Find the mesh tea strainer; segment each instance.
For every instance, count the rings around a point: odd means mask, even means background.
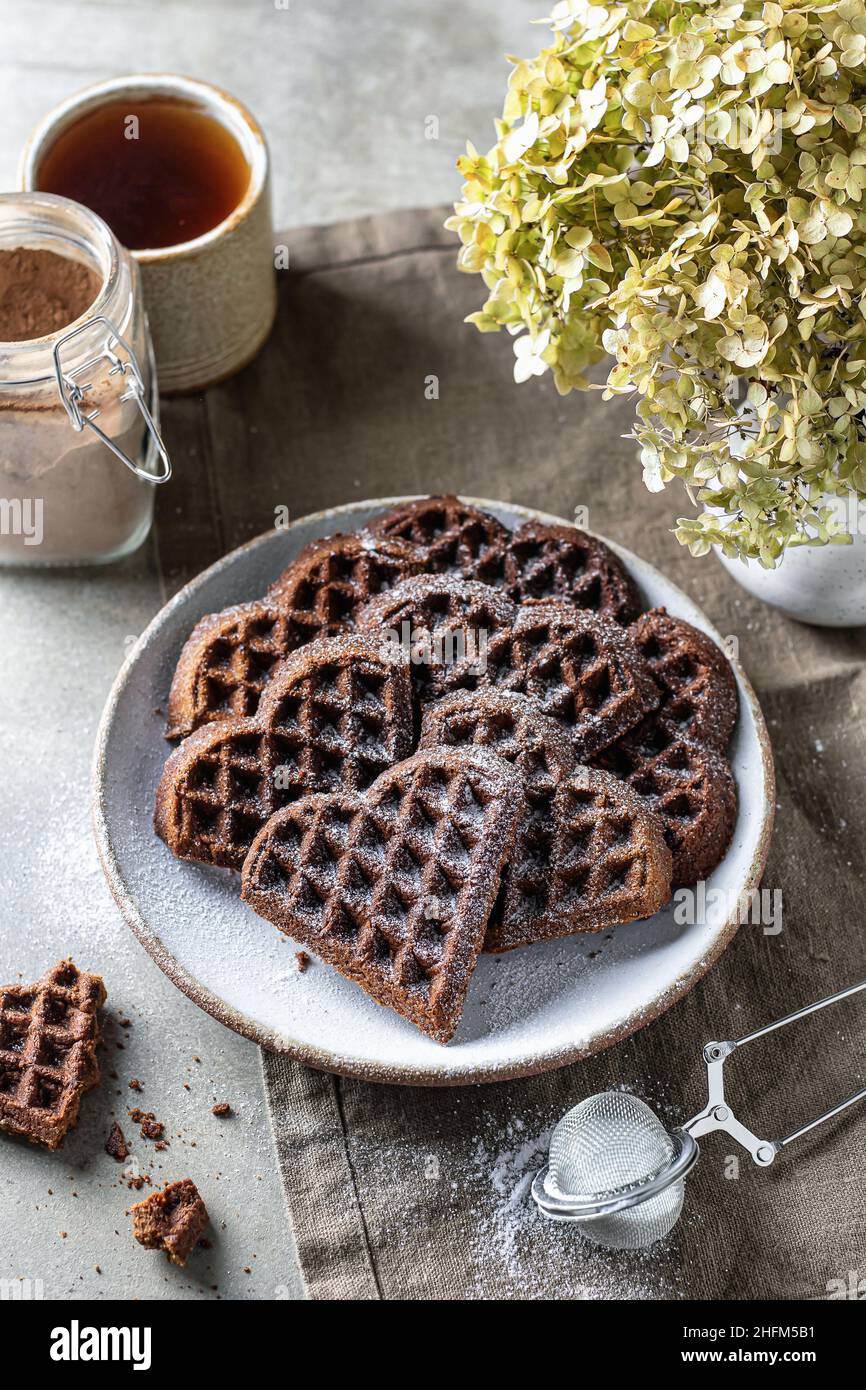
[[[626,1092],[607,1092],[590,1097],[568,1111],[556,1126],[551,1141],[548,1162],[537,1174],[530,1190],[539,1208],[549,1219],[576,1223],[580,1232],[596,1243],[615,1249],[645,1248],[668,1234],[680,1215],[684,1197],[684,1179],[700,1156],[696,1138],[721,1129],[750,1153],[756,1164],[767,1167],[784,1147],[866,1097],[866,1086],[780,1140],[760,1139],[736,1118],[725,1098],[723,1069],[727,1056],[742,1046],[865,989],[865,980],[733,1041],[707,1043],[702,1052],[707,1069],[708,1100],[706,1107],[680,1128],[669,1132],[647,1104]]]

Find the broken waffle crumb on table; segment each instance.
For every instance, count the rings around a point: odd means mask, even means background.
[[[210,1222],[207,1209],[193,1181],[187,1178],[169,1184],[131,1208],[134,1238],[147,1249],[163,1249],[170,1262],[183,1267]]]
[[[125,1137],[118,1122],[114,1120],[105,1145],[105,1151],[118,1162],[124,1162],[128,1157],[129,1152]]]

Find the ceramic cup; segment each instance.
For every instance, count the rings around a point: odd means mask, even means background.
[[[21,159],[20,184],[24,191],[39,190],[40,161],[62,131],[104,103],[128,99],[131,107],[150,97],[168,97],[194,104],[226,127],[240,146],[250,169],[250,183],[240,203],[224,221],[197,238],[171,247],[131,252],[140,267],[162,393],[200,390],[235,373],[256,355],[270,332],[276,310],[275,252],[271,218],[269,153],[263,132],[251,114],[233,97],[206,82],[169,74],[141,74],[102,82],[74,95],[46,115],[29,138]]]

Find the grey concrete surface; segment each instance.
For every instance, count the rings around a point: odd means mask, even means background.
[[[0,974],[4,980],[33,977],[62,954],[104,974],[110,995],[103,1063],[106,1083],[83,1102],[81,1125],[55,1156],[0,1138],[0,1281],[26,1280],[47,1299],[113,1297],[271,1299],[303,1296],[275,1166],[256,1049],[203,1015],[160,974],[124,927],[102,878],[90,832],[88,798],[91,747],[100,712],[129,637],[139,633],[166,598],[147,550],[123,565],[85,575],[0,572]],[[0,0],[0,189],[14,188],[19,150],[28,131],[48,106],[90,81],[132,70],[178,70],[213,79],[249,102],[267,128],[274,156],[276,224],[289,227],[449,199],[459,188],[453,165],[466,137],[487,146],[507,73],[505,51],[532,51],[541,37],[527,22],[546,8],[539,0],[287,0],[126,0]],[[199,1183],[214,1219],[213,1246],[180,1272],[132,1243],[126,1209],[137,1199],[102,1146],[113,1116],[122,1120],[140,1172],[160,1181],[189,1174]],[[126,1119],[131,1105],[154,1111],[167,1127],[171,1147],[158,1154]],[[236,1113],[222,1122],[210,1114],[215,1099],[229,1099]],[[428,116],[439,118],[439,139],[425,137]],[[134,1077],[144,1084],[141,1096],[127,1089]]]

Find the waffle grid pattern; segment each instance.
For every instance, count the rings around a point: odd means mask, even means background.
[[[352,622],[355,609],[372,596],[388,590],[403,579],[422,570],[423,557],[416,547],[397,540],[374,541],[363,533],[351,533],[313,542],[302,550],[297,558],[269,589],[267,598],[287,613],[307,641],[344,630]]]
[[[98,1082],[99,1073],[94,1050],[100,1034],[95,1013],[106,998],[101,979],[80,972],[69,962],[59,962],[35,985],[11,985],[0,988],[0,1128],[55,1149],[76,1120],[82,1094]]]
[[[488,930],[485,948],[497,952],[533,942],[652,916],[670,897],[670,856],[658,821],[636,795],[604,773],[580,766],[559,782],[553,797],[534,806],[523,833],[522,850],[510,863],[499,910]]]
[[[659,691],[646,665],[621,628],[594,615],[558,604],[537,604],[519,608],[512,639],[513,686],[536,699],[545,713],[565,727],[573,738],[578,758],[581,762],[619,738],[659,704]]]
[[[720,754],[672,732],[653,717],[601,756],[601,764],[632,787],[661,819],[673,860],[672,876],[674,886],[690,885],[709,876],[723,856],[729,843],[736,815],[736,788],[728,762]]]
[[[420,547],[426,555],[426,568],[431,572],[457,575],[491,584],[502,583],[504,557],[508,534],[506,528],[491,514],[460,501],[457,497],[448,495],[425,498],[394,508],[375,519],[369,528],[374,535],[408,541]]]
[[[664,609],[653,609],[643,615],[629,628],[633,641],[647,663],[663,693],[663,699],[657,717],[673,737],[686,737],[724,753],[736,722],[738,706],[737,686],[729,662],[716,644],[705,634],[684,621],[672,618]]]
[[[423,705],[458,691],[503,688],[530,695],[545,714],[558,722],[573,740],[578,758],[584,760],[625,734],[659,704],[660,692],[646,664],[622,627],[564,603],[539,603],[517,607],[502,593],[484,585],[447,576],[420,576],[404,581],[390,593],[367,603],[358,613],[358,626],[369,633],[408,635],[415,653],[434,652],[434,659],[421,661],[413,654],[412,677]],[[462,634],[467,657],[460,659],[459,646],[443,661],[441,654],[446,633],[455,638]]]
[[[157,829],[177,855],[239,869],[256,834],[274,811],[306,794],[342,788],[363,791],[385,769],[411,750],[411,697],[406,660],[381,653],[364,637],[345,637],[310,643],[287,660],[254,718],[211,725],[186,740],[167,763],[158,795]]]
[[[292,620],[273,605],[256,601],[206,618],[195,631],[196,657],[185,694],[183,710],[176,710],[170,702],[167,737],[177,738],[206,723],[232,717],[248,717],[254,714],[276,663],[299,646],[303,639]]]
[[[551,797],[559,780],[573,768],[575,760],[571,747],[563,741],[559,726],[543,714],[535,701],[518,693],[483,690],[476,692],[461,692],[426,707],[423,714],[419,747],[483,747],[517,768],[523,777],[527,791],[540,799]]]
[[[501,863],[515,833],[520,810],[520,780],[510,768],[478,750],[460,753],[438,749],[419,753],[383,774],[366,796],[307,797],[272,820],[254,846],[244,870],[244,897],[262,914],[364,985],[365,989],[443,1042],[453,1034],[498,884]]]
[[[504,594],[486,585],[448,575],[421,576],[402,581],[391,593],[373,600],[358,611],[358,628],[372,634],[388,631],[400,638],[407,634],[413,646],[412,675],[422,701],[435,700],[455,690],[473,689],[502,681],[513,684],[511,633],[517,610]]]
[[[514,601],[541,600],[567,601],[582,609],[618,623],[629,623],[641,609],[641,603],[636,587],[622,564],[608,546],[576,528],[541,524],[530,522],[517,529],[509,539],[504,558],[504,583]]]
[[[503,870],[501,887],[488,928],[488,936],[517,934],[525,935],[535,914],[547,912],[548,904],[543,871],[550,862],[555,831],[554,800],[559,784],[574,768],[575,758],[558,725],[541,713],[535,701],[513,692],[482,691],[459,694],[426,708],[422,722],[421,747],[484,747],[514,766],[524,778],[525,808],[514,847]]]
[[[355,610],[372,596],[389,591],[399,581],[422,570],[423,552],[401,541],[374,541],[363,532],[314,542],[305,548],[272,586],[263,600],[241,605],[205,617],[194,630],[181,656],[168,700],[167,738],[186,736],[201,725],[234,716],[252,717],[279,661],[313,640],[339,634],[353,628]]]

